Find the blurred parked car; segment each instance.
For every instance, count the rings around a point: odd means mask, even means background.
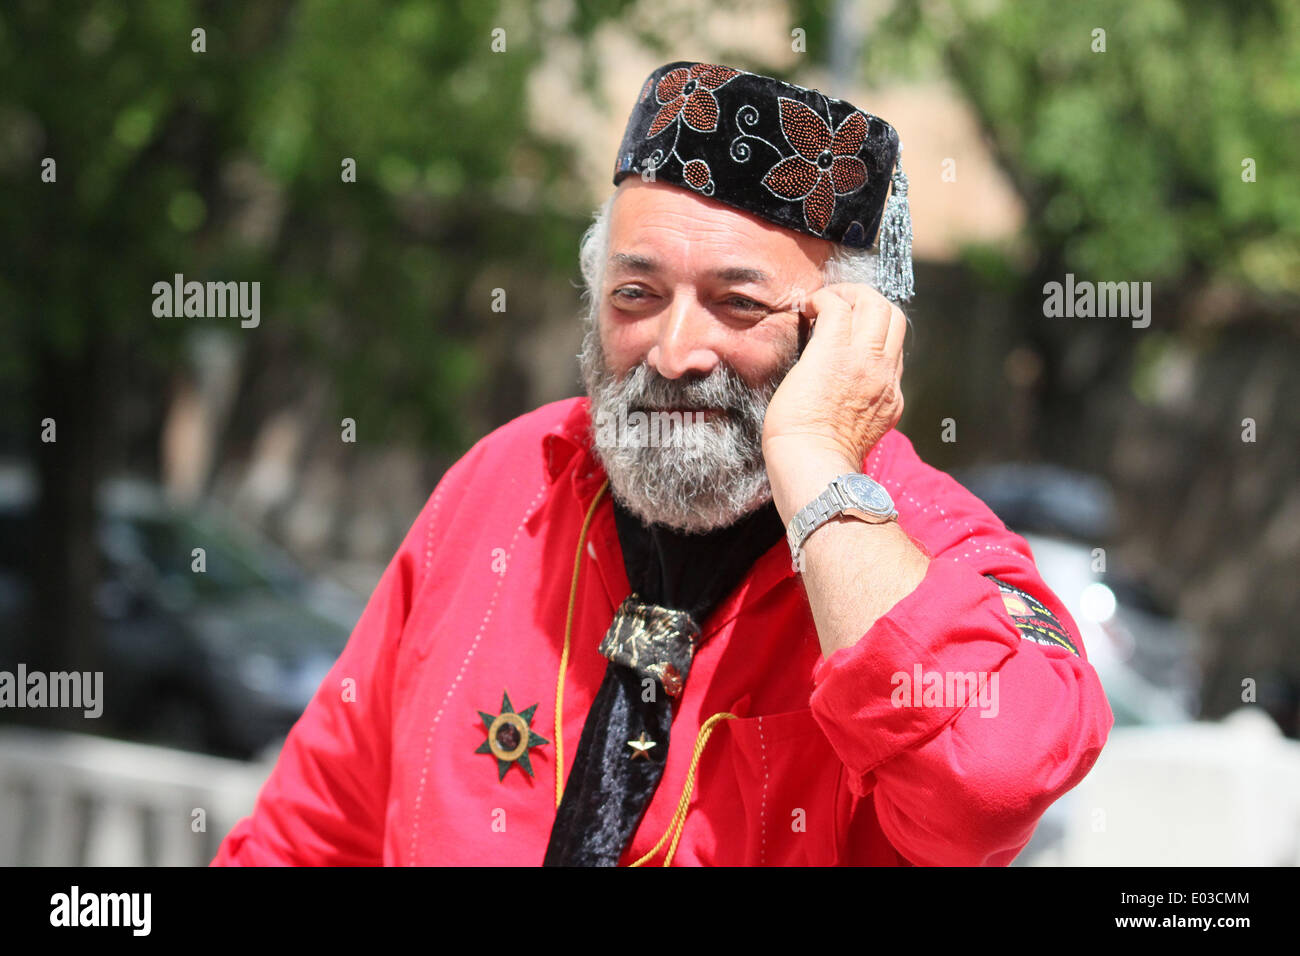
[[[281,551],[241,529],[215,509],[179,511],[166,505],[158,487],[138,480],[116,480],[101,486],[97,542],[102,573],[96,596],[104,675],[102,717],[88,722],[87,731],[246,759],[277,743],[288,732],[339,655],[364,605],[360,598],[326,583],[312,580]],[[29,571],[36,491],[26,468],[0,469],[0,668],[10,670],[29,659],[36,615]],[[193,570],[194,548],[204,548],[204,572]],[[21,719],[28,711],[6,711],[6,719]]]

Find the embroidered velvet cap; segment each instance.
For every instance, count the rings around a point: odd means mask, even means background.
[[[677,185],[788,228],[854,248],[869,248],[880,238],[879,286],[888,299],[907,299],[912,295],[911,228],[906,196],[907,182],[900,164],[901,144],[896,130],[881,118],[816,90],[722,65],[677,60],[655,69],[644,82],[625,129],[613,175],[615,186],[630,175]]]

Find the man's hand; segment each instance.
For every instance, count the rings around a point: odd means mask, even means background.
[[[775,504],[785,524],[839,474],[859,472],[866,453],[897,424],[903,409],[901,384],[906,317],[876,291],[862,284],[834,284],[816,291],[802,311],[816,320],[816,333],[769,403],[764,425],[763,449]],[[805,543],[802,578],[824,657],[857,643],[896,603],[916,589],[927,574],[929,560],[895,521],[878,525],[840,517],[815,530]]]
[[[865,454],[898,422],[903,410],[901,376],[903,369],[902,348],[907,327],[904,313],[868,285],[843,283],[825,286],[814,293],[801,310],[814,321],[816,331],[800,359],[773,395],[764,420],[763,449],[776,507],[786,523],[837,475],[859,471]]]

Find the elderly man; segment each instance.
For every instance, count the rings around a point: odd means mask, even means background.
[[[1073,621],[1038,576],[1028,546],[955,481],[923,463],[898,431],[905,316],[892,302],[911,293],[910,234],[896,132],[882,120],[822,93],[720,65],[678,62],[654,70],[640,91],[615,166],[615,191],[584,238],[580,257],[590,305],[580,363],[589,396],[549,404],[485,436],[445,474],[389,566],[342,655],[291,734],[254,811],[225,838],[214,864],[753,864],[1006,865],[1026,845],[1043,810],[1091,769],[1113,720]]]

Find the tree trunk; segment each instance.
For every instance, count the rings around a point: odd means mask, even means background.
[[[44,671],[103,670],[95,602],[99,570],[95,495],[101,454],[100,439],[107,422],[100,343],[92,336],[74,354],[64,355],[46,346],[39,356],[39,375],[34,386],[34,465],[38,486],[32,560],[35,606],[31,668]],[[77,708],[50,709],[43,713],[42,724],[86,731],[83,712]],[[44,419],[54,419],[56,441],[43,441]]]

